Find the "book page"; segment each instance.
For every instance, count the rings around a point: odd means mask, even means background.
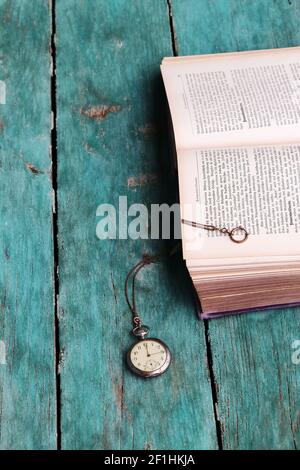
[[[225,147],[255,145],[264,145],[280,143],[298,143],[300,133],[300,47],[283,49],[198,56],[186,58],[168,58],[164,60],[161,68],[171,112],[177,148],[190,148]]]
[[[210,259],[275,256],[300,256],[300,145],[275,146],[251,147],[224,149],[183,150],[178,152],[178,159],[181,217],[194,222],[222,227],[231,228],[242,225],[250,234],[249,238],[242,244],[233,243],[227,235],[192,227],[182,224],[183,251],[185,259]]]

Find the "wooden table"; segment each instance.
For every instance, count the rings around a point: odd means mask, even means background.
[[[130,318],[123,294],[124,276],[145,251],[153,253],[168,246],[168,242],[148,240],[99,240],[96,235],[96,208],[102,203],[118,204],[119,195],[128,196],[128,204],[170,202],[176,198],[176,179],[170,170],[166,104],[159,67],[164,56],[292,46],[300,44],[300,0],[57,0],[49,3],[45,0],[0,0],[0,91],[0,254],[1,258],[0,279],[0,440],[2,449],[214,449],[294,449],[300,446],[300,399],[299,394],[300,366],[292,363],[293,341],[300,339],[300,309],[293,309],[226,318],[203,323],[196,318],[190,283],[180,256],[147,269],[138,282],[140,308],[154,335],[161,336],[170,346],[175,357],[172,369],[160,378],[146,382],[130,374],[123,364],[124,352],[133,341],[129,334]]]

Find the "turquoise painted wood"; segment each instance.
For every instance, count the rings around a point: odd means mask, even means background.
[[[299,390],[300,380],[300,367],[292,363],[292,342],[300,338],[300,309],[287,309],[278,312],[258,313],[245,316],[228,318],[209,322],[209,329],[213,358],[214,379],[218,393],[218,409],[224,449],[294,449],[300,446],[299,414],[300,404]],[[173,16],[179,54],[191,54],[295,46],[300,44],[300,34],[299,25],[300,1],[254,0],[250,1],[218,0],[211,2],[204,0],[172,0]]]
[[[167,201],[174,197],[174,178],[170,171],[166,119],[166,105],[159,68],[162,57],[173,54],[167,2],[159,0],[126,0],[77,2],[73,0],[59,0],[56,5],[57,33],[58,177],[59,266],[60,280],[59,306],[61,355],[61,398],[62,448],[67,449],[213,449],[217,447],[216,429],[207,363],[204,327],[195,317],[191,288],[180,256],[158,266],[151,266],[142,274],[138,284],[140,309],[154,336],[159,336],[168,343],[174,354],[174,363],[170,372],[155,380],[145,381],[132,376],[124,365],[124,353],[133,342],[129,334],[130,316],[124,300],[124,282],[127,272],[139,259],[143,252],[155,252],[169,248],[165,243],[145,240],[99,240],[96,236],[96,207],[103,202],[118,205],[119,195],[128,196],[128,205],[134,202],[148,204]]]
[[[50,19],[47,2],[39,1],[34,2],[19,0],[13,2],[0,0],[0,241],[0,355],[0,449],[54,449],[56,445],[56,419],[55,386],[53,280],[52,219],[52,195],[50,145],[50,59],[49,55]]]

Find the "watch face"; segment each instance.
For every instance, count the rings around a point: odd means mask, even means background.
[[[170,364],[171,360],[170,352],[167,346],[160,340],[152,338],[142,340],[137,343],[129,350],[127,358],[129,366],[133,372],[144,377],[153,377],[161,374],[166,371]]]

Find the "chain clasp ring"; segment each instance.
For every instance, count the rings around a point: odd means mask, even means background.
[[[227,232],[231,240],[235,243],[242,243],[246,241],[249,235],[249,234],[245,228],[241,226],[239,226],[227,231]]]

